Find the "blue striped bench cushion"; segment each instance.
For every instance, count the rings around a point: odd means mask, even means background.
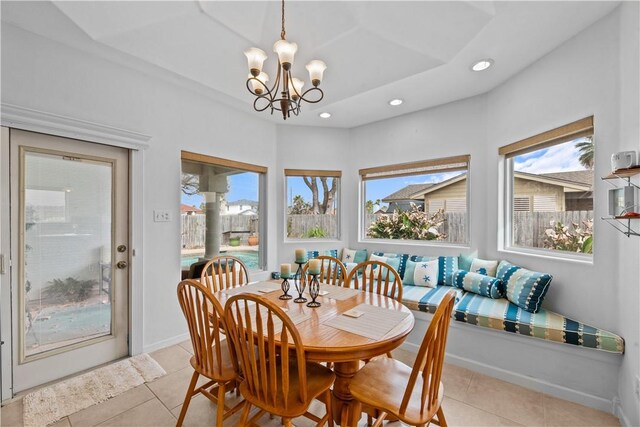
[[[620,336],[573,320],[556,313],[541,308],[537,313],[531,313],[504,299],[493,299],[470,293],[466,293],[454,308],[454,316],[456,320],[470,324],[568,344],[597,349],[620,354],[624,353],[624,340]]]
[[[461,289],[449,286],[437,286],[434,288],[420,286],[404,285],[402,303],[412,310],[434,313],[447,292],[452,291],[456,293],[456,302],[462,297],[464,291]]]

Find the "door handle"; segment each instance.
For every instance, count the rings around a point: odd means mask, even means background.
[[[117,261],[116,267],[119,269],[125,269],[128,265],[129,264],[125,261],[119,261],[118,263]]]

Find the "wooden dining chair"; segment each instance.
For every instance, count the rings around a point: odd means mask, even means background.
[[[357,401],[354,410],[359,412],[362,404],[375,408],[379,413],[374,426],[380,426],[386,417],[390,414],[406,424],[414,426],[425,426],[431,423],[445,427],[447,425],[441,405],[444,397],[444,391],[441,380],[448,330],[455,299],[455,292],[448,292],[442,300],[431,321],[412,368],[395,359],[381,358],[372,360],[354,376],[350,384],[350,391]]]
[[[356,289],[387,296],[401,302],[402,298],[402,280],[398,272],[392,266],[380,261],[366,261],[359,264],[352,269],[347,278],[345,286],[352,286]]]
[[[200,278],[201,282],[207,286],[211,293],[248,284],[249,280],[246,266],[239,258],[225,255],[213,257],[203,268]]]
[[[284,426],[292,426],[292,419],[303,415],[315,421],[319,427],[325,423],[333,427],[330,388],[335,379],[335,373],[320,364],[306,361],[304,348],[298,330],[283,310],[274,303],[258,295],[240,294],[229,298],[225,306],[225,318],[228,329],[228,335],[232,341],[243,373],[243,378],[239,386],[240,392],[246,401],[240,422],[240,426],[253,425],[265,412],[281,417]],[[316,398],[322,398],[325,402],[327,414],[320,418],[308,412],[309,405]],[[261,410],[248,421],[248,417],[252,406],[257,406]]]
[[[238,367],[234,350],[228,340],[221,338],[220,332],[224,322],[224,313],[222,307],[205,286],[196,280],[188,279],[179,283],[177,290],[178,300],[187,322],[194,353],[190,361],[194,371],[176,426],[181,426],[188,409],[192,397],[200,392],[217,405],[217,415],[216,426],[222,426],[223,420],[240,410],[244,402],[238,404],[231,408],[225,407],[225,394],[237,381]],[[209,379],[208,383],[196,388],[197,381],[201,375]]]
[[[315,258],[321,261],[320,273],[318,276],[318,280],[322,283],[333,285],[342,286],[346,283],[347,270],[344,264],[338,259],[332,256],[323,255]],[[309,263],[307,262],[302,269],[302,277],[308,280],[307,272]]]

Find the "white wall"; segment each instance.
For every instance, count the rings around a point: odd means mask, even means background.
[[[619,394],[626,425],[640,426],[640,396],[635,396],[634,381],[640,381],[640,321],[639,317],[640,297],[640,238],[636,237],[627,238],[620,234],[616,234],[619,255],[618,260],[619,272],[618,285],[620,289],[617,302],[620,333],[626,340],[626,353],[619,373]],[[640,150],[640,84],[638,76],[640,75],[640,30],[638,23],[640,16],[640,4],[636,2],[624,2],[620,9],[619,34],[620,42],[619,59],[620,63],[619,76],[620,80],[619,143],[615,151]],[[637,175],[634,179],[635,185],[640,185],[640,179]],[[640,223],[636,221],[636,230],[640,227]]]
[[[132,283],[144,287],[143,344],[146,349],[155,348],[182,336],[187,331],[175,294],[176,285],[180,279],[180,149],[268,166],[267,186],[269,194],[277,194],[275,165],[276,147],[276,127],[251,115],[238,112],[195,93],[171,85],[157,79],[48,40],[3,23],[2,28],[2,102],[143,133],[153,137],[144,155],[144,283]],[[277,242],[276,205],[267,200],[268,242]],[[151,218],[154,208],[173,211],[173,222],[154,223]],[[274,250],[268,253],[268,265],[275,266],[276,254]]]

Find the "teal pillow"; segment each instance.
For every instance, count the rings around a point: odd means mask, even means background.
[[[407,260],[404,272],[404,275],[402,279],[403,281],[403,285],[415,285],[414,280],[414,275],[415,269],[417,262],[409,260]]]
[[[360,249],[362,250],[357,250],[353,262],[357,263],[361,263],[366,261],[368,256],[367,249]]]
[[[476,251],[471,254],[467,255],[460,254],[458,258],[458,265],[459,269],[463,270],[470,271],[472,262],[477,256],[477,251]]]
[[[385,260],[379,260],[377,261],[384,262],[395,269],[397,272],[400,266],[401,260],[402,259],[395,257],[383,257],[376,255],[375,254],[376,257],[385,258]],[[381,273],[382,277],[386,277],[387,272],[385,267]],[[377,264],[374,264],[373,268],[376,269],[378,268]],[[376,262],[375,258],[370,260],[371,261]]]
[[[504,287],[503,283],[500,279],[473,272],[466,271],[462,269],[458,269],[453,276],[453,286],[464,290],[470,292],[494,299],[498,299],[504,297]]]
[[[536,313],[540,310],[542,302],[548,291],[552,278],[550,274],[531,271],[512,264],[507,261],[501,261],[497,270],[497,278],[503,281],[506,291],[506,296],[509,301],[523,309],[532,313]]]
[[[453,286],[453,275],[455,271],[459,269],[458,266],[458,257],[444,256],[438,257],[439,262],[439,266],[438,285]]]

